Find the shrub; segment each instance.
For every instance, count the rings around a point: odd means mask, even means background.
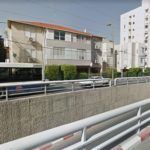
[[[60,70],[58,65],[47,65],[45,69],[45,77],[50,80],[58,80],[59,79],[60,71],[58,70]]]
[[[140,76],[142,73],[142,68],[131,68],[127,70],[129,71],[127,73],[128,77],[133,77]]]
[[[113,78],[112,77],[112,68],[107,68],[103,73],[103,77]],[[117,77],[117,70],[115,69],[113,69],[114,73],[114,77]]]
[[[62,65],[61,68],[62,73],[63,71],[63,76],[64,80],[69,80],[76,79],[77,74],[77,70],[76,66],[72,65]]]
[[[150,76],[150,68],[148,66],[144,71],[144,75],[146,76]]]
[[[79,75],[79,79],[87,79],[88,77],[88,73],[84,72],[81,72]]]

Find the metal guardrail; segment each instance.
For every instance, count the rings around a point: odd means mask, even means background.
[[[36,148],[41,145],[54,141],[63,137],[77,132],[82,131],[82,134],[80,138],[80,141],[64,148],[62,148],[66,150],[79,149],[83,149],[89,144],[93,142],[94,142],[100,138],[103,138],[117,130],[123,129],[112,137],[108,137],[104,142],[98,144],[98,146],[94,146],[92,149],[94,150],[98,150],[104,148],[110,144],[117,141],[118,140],[128,134],[136,130],[136,134],[140,132],[141,125],[142,126],[150,122],[150,99],[147,99],[136,103],[121,107],[114,110],[110,111],[97,115],[81,120],[68,124],[48,130],[38,133],[19,139],[6,143],[0,145],[0,150],[14,150],[31,149]],[[102,123],[118,116],[122,117],[123,114],[128,113],[133,111],[136,111],[135,115],[130,118],[128,118],[119,123],[112,126],[103,130],[98,133],[96,133],[92,136],[89,138],[87,138],[87,130],[93,126],[97,124]],[[128,128],[124,130],[125,125],[129,127]],[[147,109],[143,109],[146,107],[149,106]]]
[[[68,89],[71,91],[75,91],[76,90],[75,88],[76,86],[80,86],[80,82],[83,82],[92,81],[91,86],[89,87],[95,88],[96,86],[96,81],[100,81],[97,79],[85,79],[81,80],[70,80],[52,81],[41,81],[23,82],[5,83],[1,83],[0,86],[0,97],[5,97],[6,100],[10,99],[9,98],[9,96],[30,94],[37,93],[42,93],[46,94],[50,92],[58,91],[61,89],[55,87],[58,85],[61,86],[65,85],[69,85]],[[111,86],[111,81],[108,82],[109,86]],[[80,88],[81,90],[81,87]]]
[[[144,76],[142,77],[127,77],[119,78],[115,78],[114,82],[114,86],[123,85],[133,84],[144,83],[150,82],[150,76]]]
[[[46,94],[50,92],[55,92],[63,90],[66,92],[67,90],[70,91],[81,90],[80,82],[83,82],[92,81],[92,85],[88,86],[91,87],[94,89],[96,86],[96,81],[100,81],[96,79],[84,79],[82,80],[70,80],[52,81],[41,81],[23,82],[5,83],[1,83],[0,86],[0,98],[4,96],[7,101],[9,98],[9,96],[13,96],[30,94],[37,93],[42,93]],[[112,86],[126,85],[130,84],[145,83],[150,82],[150,76],[145,76],[147,77],[131,77],[117,78],[113,81],[109,80],[109,84],[110,88]],[[68,88],[62,89],[63,88],[61,86],[66,86],[64,85],[68,85]],[[56,86],[60,86],[57,89]],[[79,87],[80,85],[80,88],[76,88],[77,86]]]

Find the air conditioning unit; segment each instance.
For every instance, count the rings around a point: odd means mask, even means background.
[[[31,42],[35,42],[35,39],[31,37],[29,37],[29,41]]]

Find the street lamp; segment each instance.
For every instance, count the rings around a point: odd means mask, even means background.
[[[114,29],[112,24],[107,24],[108,27],[111,27],[111,31],[112,39],[113,48],[112,61],[112,81],[114,78],[114,70],[115,66],[114,68],[115,60],[115,56],[114,43]]]

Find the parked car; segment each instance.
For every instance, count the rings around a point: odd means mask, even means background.
[[[91,87],[96,86],[94,87],[103,86],[108,86],[109,84],[110,79],[108,78],[104,78],[101,76],[93,76],[91,77],[85,81],[79,82],[79,85],[82,87]]]

